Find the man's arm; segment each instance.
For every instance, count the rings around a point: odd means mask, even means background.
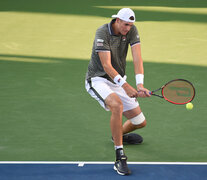
[[[98,53],[103,67],[105,72],[114,80],[115,77],[119,75],[119,74],[113,67],[111,63],[111,56],[110,52],[100,52]],[[138,95],[138,93],[136,89],[135,89],[126,82],[122,85],[122,87],[125,91],[129,97],[137,97]]]
[[[143,62],[141,54],[141,49],[140,44],[135,44],[135,45],[131,47],[133,60],[134,66],[134,70],[136,79],[136,83],[138,92],[145,92],[139,95],[142,97],[143,96],[144,98],[146,94],[146,96],[150,96],[149,91],[149,90],[145,89],[143,83],[144,85],[144,73]]]
[[[143,61],[141,55],[141,49],[140,44],[135,44],[137,45],[132,46],[131,50],[132,50],[133,61],[134,65],[134,69],[135,75],[138,74],[144,74]]]
[[[98,53],[103,67],[105,72],[112,78],[110,79],[114,79],[114,77],[118,75],[118,72],[112,67],[111,60],[111,56],[110,52],[106,51],[108,52],[100,52]]]

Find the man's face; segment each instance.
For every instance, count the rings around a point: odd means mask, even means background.
[[[120,19],[116,19],[119,21],[117,21],[119,26],[118,25],[119,31],[119,33],[123,35],[126,35],[130,30],[133,24],[132,22],[127,22]]]

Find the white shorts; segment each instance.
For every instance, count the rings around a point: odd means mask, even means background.
[[[109,111],[104,102],[104,101],[110,94],[115,93],[119,96],[123,104],[123,112],[136,108],[139,104],[136,98],[130,98],[126,93],[123,88],[118,85],[111,82],[104,78],[100,77],[93,77],[95,78],[91,78],[91,86],[93,89],[90,88],[90,85],[87,80],[85,83],[85,87],[88,93],[95,99],[96,99],[105,110]],[[96,92],[93,91],[95,90]]]

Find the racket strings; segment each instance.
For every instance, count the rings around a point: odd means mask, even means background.
[[[189,81],[181,80],[176,80],[168,83],[162,90],[162,94],[165,99],[170,102],[177,104],[184,104],[190,102],[194,98],[195,92],[194,88],[191,83],[187,82]]]

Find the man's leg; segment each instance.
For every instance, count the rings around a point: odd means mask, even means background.
[[[131,172],[128,167],[127,164],[127,157],[124,153],[123,148],[123,132],[122,121],[123,105],[121,99],[114,93],[112,93],[106,98],[105,102],[108,108],[110,109],[111,113],[111,117],[110,124],[111,128],[112,136],[114,140],[114,143],[116,151],[116,159],[114,167],[114,170],[116,170],[118,174],[123,175],[129,175]]]
[[[139,106],[134,109],[124,112],[123,114],[128,120],[124,123],[123,128],[123,134],[125,134],[133,131],[137,129],[142,128],[146,126],[146,119],[142,120],[142,121],[143,122],[139,123],[140,122],[132,124],[131,120],[129,120],[135,117],[140,115],[141,112],[142,114],[141,108],[140,110],[140,106]]]
[[[129,133],[137,129],[142,128],[146,126],[146,120],[139,106],[131,110],[127,111],[123,113],[126,118],[127,116],[128,120],[124,123],[123,128],[123,143],[132,144],[141,144],[143,142],[143,138],[139,134],[133,133]]]
[[[108,108],[110,109],[111,113],[110,128],[111,126],[112,138],[113,136],[115,146],[119,146],[123,145],[122,138],[123,133],[122,124],[122,120],[123,106],[121,101],[119,97],[114,93],[112,93],[106,98],[105,102]]]

